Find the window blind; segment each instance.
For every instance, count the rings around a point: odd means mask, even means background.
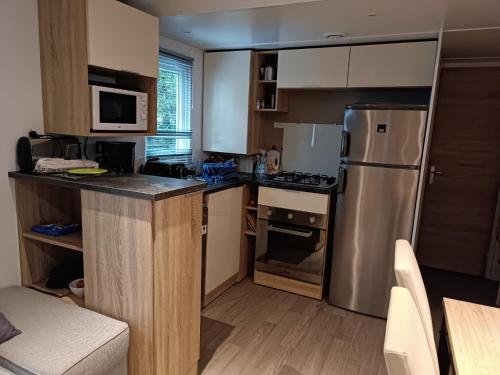
[[[167,161],[189,163],[192,159],[192,148],[191,144],[192,136],[191,124],[192,102],[192,61],[165,53],[160,51],[159,64],[159,72],[157,94],[157,136],[146,138],[146,157],[158,157]]]

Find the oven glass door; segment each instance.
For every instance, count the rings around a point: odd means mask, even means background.
[[[256,268],[262,271],[317,284],[321,284],[324,266],[324,262],[326,238],[326,231],[322,229],[280,223],[268,220],[259,219],[258,224],[256,259]]]

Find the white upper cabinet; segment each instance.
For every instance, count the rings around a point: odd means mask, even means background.
[[[278,55],[277,88],[345,88],[347,84],[349,57],[349,51],[350,47],[330,47],[326,48],[297,49],[293,50],[280,50]]]
[[[249,115],[250,83],[252,60],[252,51],[209,52],[204,55],[204,84],[203,107],[203,151],[241,154],[247,154],[249,150]]]
[[[425,41],[423,42],[416,42],[370,45],[352,46],[350,55],[348,87],[419,87],[432,86],[433,76],[437,47],[437,41]]]
[[[157,18],[115,0],[87,0],[88,58],[88,64],[100,67],[121,71],[125,71],[156,78],[158,74],[159,30],[159,22]]]

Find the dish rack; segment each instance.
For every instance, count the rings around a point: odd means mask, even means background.
[[[203,180],[207,182],[207,184],[211,185],[230,181],[234,180],[238,178],[237,165],[233,159],[223,162],[204,162],[202,170],[202,176]]]

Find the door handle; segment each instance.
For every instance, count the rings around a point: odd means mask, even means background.
[[[341,140],[340,157],[345,157],[348,155],[349,147],[349,132],[344,130],[342,132]]]
[[[435,166],[433,164],[430,168],[429,184],[432,185],[434,181],[434,177],[437,176],[444,176],[444,172],[442,171],[437,170]]]
[[[345,168],[341,166],[339,169],[338,182],[337,193],[343,193],[345,189],[346,179],[346,170]]]
[[[268,227],[268,231],[270,231],[287,234],[298,236],[302,237],[309,238],[312,236],[313,232],[311,231],[301,231],[284,228],[278,227],[272,226],[274,225],[269,225]]]

